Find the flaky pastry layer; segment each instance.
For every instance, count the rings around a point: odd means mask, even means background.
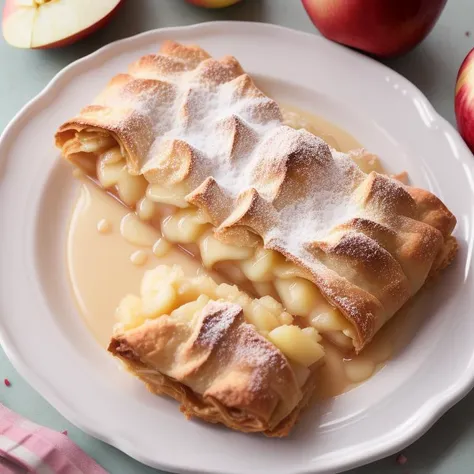
[[[237,304],[224,301],[211,301],[191,320],[164,315],[131,329],[117,331],[110,343],[109,351],[122,360],[131,372],[142,380],[153,393],[168,395],[180,402],[182,412],[188,417],[198,417],[208,422],[224,424],[230,428],[245,432],[262,432],[270,436],[286,436],[296,422],[299,412],[307,402],[315,387],[317,364],[313,365],[302,387],[299,383],[291,364],[277,348],[258,333],[253,326],[244,321],[242,308]]]

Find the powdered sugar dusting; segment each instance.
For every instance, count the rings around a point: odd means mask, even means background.
[[[252,326],[246,324],[240,327],[240,337],[239,344],[235,344],[234,359],[239,363],[244,363],[253,369],[252,374],[248,388],[249,392],[262,393],[262,389],[272,380],[275,372],[279,373],[289,372],[292,370],[283,355],[268,341],[258,334]]]
[[[265,241],[276,240],[295,256],[302,258],[307,238],[323,238],[328,229],[342,222],[357,209],[350,197],[355,185],[359,183],[364,175],[347,155],[331,150],[325,142],[303,129],[295,130],[284,125],[281,111],[276,103],[260,92],[234,59],[225,58],[220,61],[207,59],[199,63],[158,54],[153,60],[153,64],[159,63],[161,67],[137,68],[139,79],[134,79],[108,96],[101,98],[102,102],[112,107],[124,107],[129,103],[139,115],[146,116],[153,129],[154,140],[143,165],[143,170],[152,169],[159,156],[165,153],[166,145],[175,139],[185,143],[200,157],[191,176],[191,188],[196,187],[210,175],[215,179],[223,192],[233,199],[251,187],[277,209],[279,224],[265,237]],[[173,62],[171,66],[166,63],[167,59]]]
[[[320,167],[308,167],[306,174],[301,180],[306,180],[307,187],[317,190],[317,192],[304,192],[304,198],[295,200],[280,210],[279,217],[279,225],[270,231],[265,240],[277,240],[290,254],[307,261],[308,255],[303,246],[309,241],[309,237],[313,240],[324,240],[330,231],[340,224],[346,222],[356,215],[362,215],[363,211],[353,197],[354,188],[362,181],[364,176],[345,154],[333,152],[332,159]]]
[[[272,373],[282,371],[291,372],[291,368],[282,354],[269,342],[262,336],[258,334],[253,326],[245,323],[242,318],[243,310],[239,305],[233,303],[220,301],[211,301],[202,310],[202,322],[196,342],[212,348],[219,345],[219,356],[222,360],[229,359],[227,368],[246,367],[250,372],[250,379],[246,381],[246,390],[256,393],[260,393],[273,377]],[[290,374],[289,379],[293,380]]]
[[[212,301],[206,305],[202,311],[203,315],[202,324],[199,330],[198,337],[196,341],[197,343],[212,347],[216,345],[226,334],[242,310],[240,306],[233,304]]]
[[[155,132],[157,137],[153,144],[147,157],[145,167],[153,167],[154,158],[160,154],[163,144],[171,140],[179,140],[186,143],[199,154],[202,161],[199,165],[206,169],[211,168],[213,177],[218,181],[221,187],[234,197],[240,192],[250,186],[252,181],[252,172],[258,159],[257,151],[253,144],[263,141],[267,133],[273,130],[278,123],[279,115],[273,112],[267,118],[269,122],[262,121],[257,111],[265,108],[269,103],[274,104],[274,110],[278,110],[275,103],[268,98],[249,100],[235,97],[235,88],[241,76],[228,83],[215,85],[188,86],[196,72],[189,72],[190,79],[182,78],[173,111],[167,115],[175,118],[174,122],[167,124],[164,128],[162,122]],[[239,147],[240,151],[248,150],[239,154],[238,160],[232,160],[232,152],[235,147]],[[202,174],[197,172],[198,180],[202,178]],[[167,125],[168,130],[162,133]],[[246,144],[249,140],[253,143]],[[200,184],[195,181],[194,185]]]
[[[196,342],[212,347],[223,340],[234,324],[237,332],[247,325],[242,326],[243,321],[243,311],[242,307],[235,303],[220,301],[211,301],[202,309],[202,323],[199,329],[199,335]],[[252,363],[252,365],[259,366],[263,363],[269,360],[274,349],[261,344],[254,344],[258,340],[264,341],[263,336],[259,336],[255,329],[251,329],[244,337],[248,340],[246,344],[237,344],[233,353],[233,357],[239,360],[245,360]]]

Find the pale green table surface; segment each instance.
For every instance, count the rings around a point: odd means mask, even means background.
[[[194,7],[181,0],[128,0],[111,23],[91,37],[64,49],[45,51],[26,51],[13,48],[0,39],[0,131],[26,102],[39,92],[60,69],[77,59],[112,41],[151,29],[214,20],[244,20],[274,23],[317,34],[299,0],[246,0],[241,4],[226,9],[210,11]],[[474,0],[449,0],[446,9],[434,30],[420,46],[402,58],[386,61],[387,65],[404,75],[421,89],[441,115],[454,124],[453,95],[456,73],[464,57],[474,45]],[[398,465],[393,456],[365,467],[350,471],[353,474],[405,473],[474,474],[474,391],[467,397],[448,412],[419,440],[403,451],[409,461],[403,466]],[[142,465],[115,449],[83,433],[68,422],[20,377],[0,349],[0,380],[6,377],[13,383],[9,389],[0,384],[0,402],[35,421],[58,430],[67,429],[71,438],[112,474],[151,474],[160,472]]]

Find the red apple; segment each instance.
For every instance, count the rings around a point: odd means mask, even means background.
[[[190,3],[197,6],[208,8],[221,8],[230,6],[237,3],[242,0],[186,0]]]
[[[410,50],[426,37],[437,21],[448,0],[302,0],[304,7],[315,25],[323,35],[332,40],[367,52],[378,56],[385,57],[400,55]]]
[[[473,153],[474,153],[474,49],[472,49],[463,62],[458,73],[455,92],[455,110],[458,127],[460,133]]]
[[[11,45],[22,48],[47,48],[63,46],[79,40],[104,25],[115,11],[123,0],[6,0],[3,15],[2,29],[5,40]]]

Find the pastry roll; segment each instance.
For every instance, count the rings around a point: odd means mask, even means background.
[[[161,266],[145,274],[140,296],[126,296],[117,309],[118,321],[108,350],[122,360],[130,371],[142,380],[153,393],[168,395],[180,402],[182,412],[188,417],[197,417],[213,423],[222,423],[231,428],[245,432],[262,432],[269,436],[284,436],[288,434],[315,388],[317,374],[316,369],[324,354],[315,330],[305,331],[291,324],[281,305],[267,297],[255,301],[235,287],[226,284],[218,285],[208,276],[186,278],[179,267]],[[299,350],[292,347],[279,349],[278,344],[283,341],[285,332],[299,333]]]
[[[281,112],[276,102],[261,92],[233,56],[216,60],[199,47],[166,42],[157,54],[144,56],[131,65],[127,73],[116,75],[92,103],[58,129],[55,141],[65,158],[81,167],[106,189],[116,194],[125,205],[135,209],[146,199],[154,204],[158,214],[163,206],[174,211],[158,223],[165,237],[173,243],[197,244],[204,265],[228,274],[234,283],[251,285],[254,295],[271,295],[284,303],[290,313],[298,315],[332,341],[348,349],[362,350],[384,324],[434,275],[451,262],[458,246],[452,232],[457,220],[444,204],[430,192],[403,184],[376,171],[364,172],[349,155],[335,150],[320,138],[303,129],[296,130],[284,125]],[[184,221],[186,225],[182,232],[177,230]]]

